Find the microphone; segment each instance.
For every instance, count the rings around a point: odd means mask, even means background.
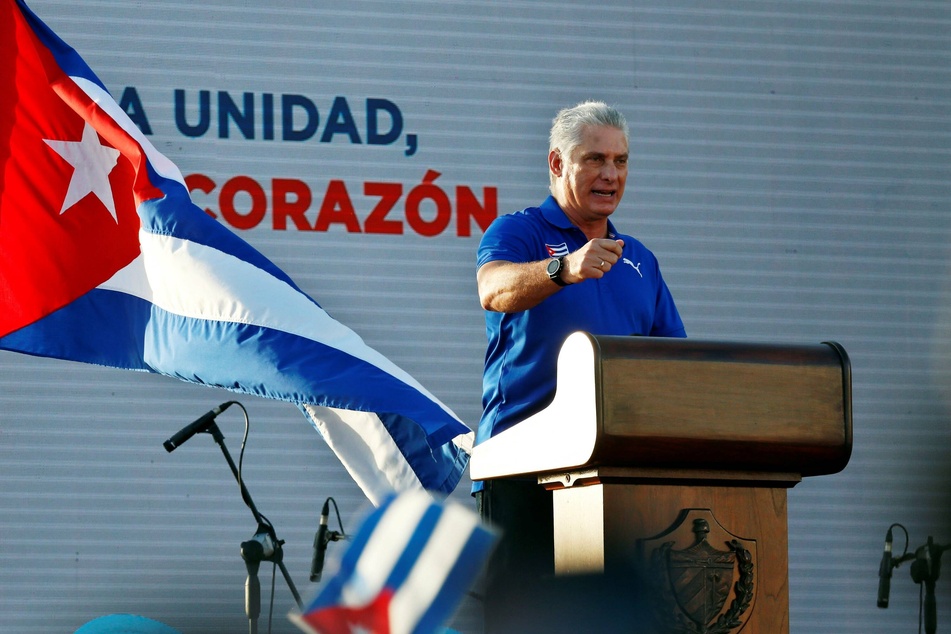
[[[329,499],[324,502],[320,517],[318,529],[315,535],[314,544],[314,551],[310,575],[310,582],[316,582],[320,580],[324,563],[325,552],[330,539],[328,535]]]
[[[195,434],[204,432],[213,424],[216,417],[236,401],[229,401],[218,406],[203,415],[192,423],[182,429],[163,443],[165,448],[169,453],[188,440]]]
[[[877,602],[877,607],[882,608],[887,608],[889,603],[890,585],[890,581],[892,574],[893,565],[892,560],[892,546],[893,536],[891,526],[886,533],[883,556],[880,564],[879,577],[880,577]]]

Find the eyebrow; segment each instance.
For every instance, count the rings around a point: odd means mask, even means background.
[[[594,158],[599,158],[604,159],[607,155],[601,152],[590,152],[582,155],[581,158],[582,160]],[[625,159],[629,158],[629,153],[625,151],[625,153],[617,155],[617,158]]]

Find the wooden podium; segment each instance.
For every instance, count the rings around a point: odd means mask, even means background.
[[[566,340],[559,355],[556,396],[547,408],[474,448],[469,468],[474,481],[530,474],[553,493],[556,576],[631,569],[642,581],[641,592],[648,592],[652,624],[643,631],[691,634],[783,634],[789,631],[788,590],[787,490],[805,477],[836,473],[846,467],[852,444],[850,364],[846,352],[836,343],[791,346],[653,338],[596,336],[577,331]]]

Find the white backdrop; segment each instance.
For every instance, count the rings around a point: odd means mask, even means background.
[[[468,190],[479,204],[503,214],[538,202],[547,194],[547,128],[556,109],[593,96],[620,106],[631,122],[632,175],[616,223],[655,250],[692,338],[790,342],[839,341],[853,358],[855,447],[851,463],[842,474],[807,480],[790,491],[790,620],[793,632],[857,633],[915,631],[918,591],[904,566],[895,572],[889,611],[876,609],[877,571],[885,530],[894,521],[908,526],[914,549],[932,534],[939,543],[951,543],[947,409],[951,313],[948,290],[948,245],[951,196],[951,8],[945,3],[914,1],[602,2],[587,8],[572,2],[355,1],[351,2],[152,2],[33,0],[31,8],[84,57],[117,98],[134,95],[157,147],[209,191],[195,191],[195,201],[220,215],[228,204],[254,228],[236,229],[327,309],[475,426],[479,418],[484,331],[473,278],[480,223],[456,224]],[[179,428],[232,395],[153,376],[0,352],[0,632],[69,632],[91,618],[116,611],[144,614],[187,632],[242,631],[245,569],[237,548],[256,528],[217,446],[200,436],[169,456],[160,444]],[[338,501],[348,529],[354,528],[366,500],[294,406],[248,398],[252,426],[244,474],[253,498],[287,543],[285,561],[305,599],[318,589],[307,578],[318,509],[329,495]],[[398,109],[403,129],[395,142],[370,144],[366,100],[384,100]],[[442,229],[439,208],[426,201],[415,221],[406,216],[407,198],[428,172],[450,201],[451,221]],[[401,190],[383,234],[369,220],[382,183]],[[281,120],[281,98],[314,106],[320,119],[311,137],[284,141],[284,132],[306,136],[307,106],[292,108],[292,122]],[[234,407],[219,422],[236,460],[243,421]],[[274,631],[294,631],[284,617],[293,600],[278,578]],[[951,581],[938,581],[939,632],[951,621]],[[482,620],[469,601],[452,625],[463,632],[479,632]],[[208,131],[185,133],[201,121],[200,92],[208,91]],[[296,213],[318,232],[274,221]],[[218,116],[230,100],[246,127]],[[381,113],[379,135],[395,122]],[[469,503],[465,482],[455,496]]]

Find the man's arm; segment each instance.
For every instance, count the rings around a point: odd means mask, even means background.
[[[547,260],[523,263],[498,260],[485,263],[478,269],[477,278],[480,302],[484,309],[496,312],[513,313],[533,308],[562,288],[549,278],[547,272]],[[599,279],[622,257],[623,240],[597,239],[590,241],[580,249],[565,257],[561,277],[566,284],[580,283],[587,279]]]
[[[485,310],[508,313],[526,310],[535,306],[562,288],[548,277],[546,267],[547,261],[540,261],[524,263],[516,263],[505,261],[492,261],[481,266],[477,273],[477,280],[481,305]]]

